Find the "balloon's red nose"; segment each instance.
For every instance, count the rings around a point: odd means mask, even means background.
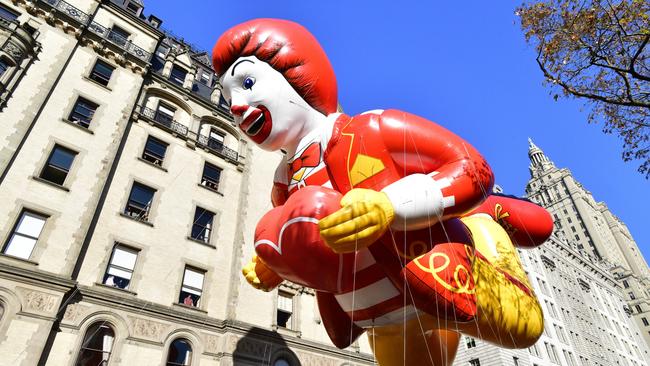
[[[242,116],[249,108],[249,106],[247,105],[232,105],[230,109],[231,113],[235,116]]]

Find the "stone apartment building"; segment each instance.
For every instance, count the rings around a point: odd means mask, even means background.
[[[271,207],[270,200],[260,199],[270,193],[270,178],[281,156],[254,148],[243,139],[221,101],[219,88],[207,55],[161,31],[159,18],[143,16],[144,6],[140,0],[1,0],[0,5],[0,118],[4,127],[0,139],[0,333],[0,365],[332,365],[371,365],[367,342],[342,351],[332,346],[319,319],[313,291],[289,285],[271,293],[258,292],[246,283],[239,270],[252,256],[252,235],[258,218]]]

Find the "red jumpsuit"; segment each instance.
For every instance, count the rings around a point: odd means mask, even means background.
[[[336,119],[330,136],[315,140],[300,151],[301,155],[288,160],[276,178],[272,198],[275,207],[260,220],[255,233],[255,248],[262,261],[283,278],[316,289],[320,312],[329,335],[335,345],[345,348],[368,327],[402,323],[422,311],[443,319],[469,322],[476,313],[471,266],[475,256],[468,231],[458,218],[477,208],[492,191],[493,175],[484,158],[468,143],[439,125],[405,112],[388,110],[351,117],[343,114],[329,116]],[[406,194],[422,189],[423,176],[432,181],[432,186],[440,192],[440,211],[417,228],[409,228],[408,216],[396,224],[376,243],[355,253],[335,254],[321,239],[317,224],[319,220],[339,209],[341,196],[355,187],[384,191],[395,196],[395,187]],[[419,181],[409,179],[415,175]]]

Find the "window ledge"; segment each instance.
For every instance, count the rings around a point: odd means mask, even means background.
[[[112,291],[117,291],[121,293],[124,293],[135,296],[138,294],[136,292],[126,289],[118,288],[120,287],[110,286],[102,283],[96,282],[95,285],[100,287],[102,288],[109,289]]]
[[[83,76],[83,80],[84,79],[108,91],[111,91],[112,93],[112,89],[107,86],[104,85],[86,76]]]
[[[272,325],[272,329],[278,333],[284,335],[292,336],[296,337],[301,338],[302,334],[302,332],[283,327],[276,325]]]
[[[0,253],[0,258],[6,258],[12,260],[18,261],[24,263],[36,266],[38,266],[38,263],[34,261],[27,259],[22,258],[7,254],[3,253]]]
[[[58,189],[59,189],[69,193],[70,189],[66,187],[47,180],[36,176],[32,176],[31,178],[36,181],[43,183]]]
[[[193,242],[206,246],[211,248],[216,249],[216,246],[210,243],[207,243],[203,241],[190,237],[192,236],[187,236],[186,239]]]
[[[163,167],[150,162],[140,157],[139,157],[136,159],[151,166],[161,170],[165,172],[169,172],[168,171],[167,169]]]
[[[184,304],[178,303],[172,303],[172,306],[190,310],[202,313],[207,314],[208,312],[198,307],[189,306]]]
[[[130,220],[140,223],[147,226],[154,227],[153,223],[152,223],[148,221],[139,220],[132,217],[123,213],[124,212],[120,212],[119,215]]]
[[[223,196],[225,195],[221,192],[217,190],[210,188],[207,186],[203,185],[199,183],[197,183],[197,185],[205,189],[217,194],[221,196]]]
[[[87,128],[79,125],[76,123],[66,118],[62,118],[61,121],[71,125],[83,131],[92,135],[94,135],[94,132]]]

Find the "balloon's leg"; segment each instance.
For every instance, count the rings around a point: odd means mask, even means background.
[[[442,329],[429,329],[431,325],[439,322],[430,316],[422,313],[419,320],[415,318],[403,324],[376,328],[368,331],[369,342],[379,366],[402,366],[407,365],[440,366],[452,365],[458,346],[460,334],[456,332]]]
[[[458,324],[457,328],[464,333],[495,343],[503,347],[516,348],[529,347],[537,341],[544,329],[544,322],[541,308],[524,271],[518,255],[508,235],[499,224],[489,218],[475,217],[462,218],[462,220],[472,232],[477,251],[472,270],[475,279],[477,306],[477,314],[474,322]]]

